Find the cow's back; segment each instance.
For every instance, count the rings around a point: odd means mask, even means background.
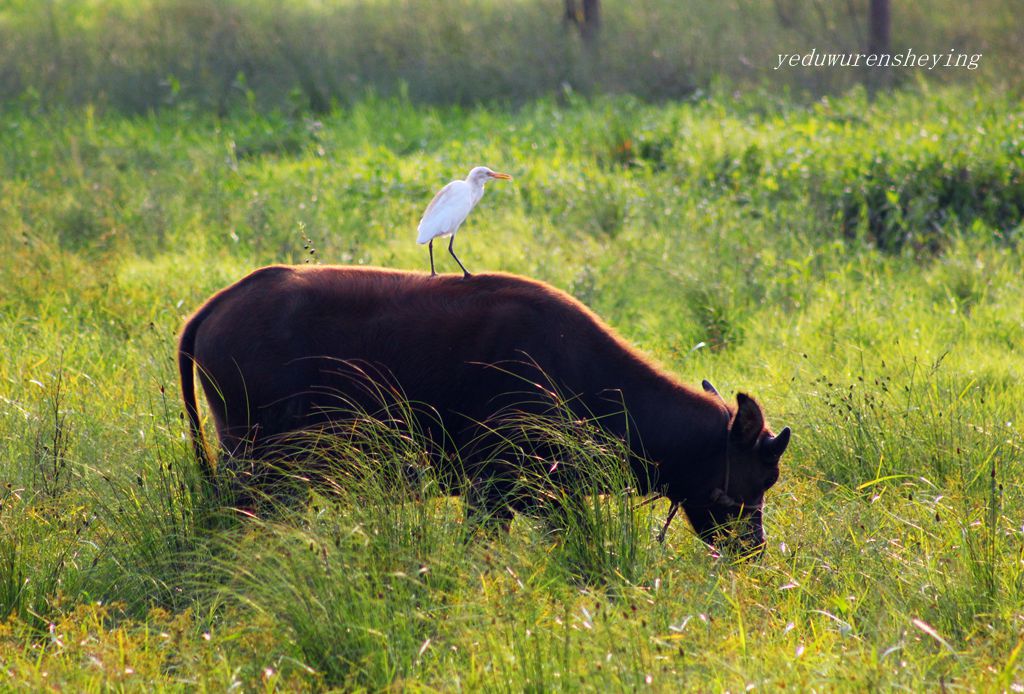
[[[473,426],[518,400],[526,407],[544,396],[538,386],[554,384],[575,392],[583,388],[602,351],[618,349],[618,339],[578,302],[546,285],[510,275],[438,276],[369,268],[275,266],[258,270],[214,297],[201,311],[209,311],[196,333],[195,360],[225,448],[232,449],[245,439],[272,436],[322,422],[353,405],[370,410],[382,403],[373,402],[391,390],[435,415],[447,435],[457,439],[473,438]],[[365,387],[370,378],[387,388]]]

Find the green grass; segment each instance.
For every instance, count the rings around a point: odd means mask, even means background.
[[[8,105],[0,138],[0,649],[0,688],[248,689],[579,690],[901,689],[1014,690],[1024,686],[1021,653],[1024,594],[1021,404],[1024,400],[1023,113],[1018,100],[992,92],[924,89],[867,100],[860,91],[802,106],[762,93],[652,106],[627,98],[541,100],[514,110],[419,107],[403,99],[368,98],[316,119],[244,110],[220,119],[186,105],[143,117]],[[628,497],[551,495],[548,516],[517,518],[508,537],[471,528],[458,501],[432,495],[429,472],[407,489],[337,468],[333,496],[291,499],[255,523],[223,515],[198,483],[178,400],[174,347],[183,318],[214,291],[264,263],[313,260],[426,269],[426,251],[414,243],[415,223],[434,190],[478,163],[513,173],[513,183],[492,185],[459,236],[460,255],[471,271],[512,270],[573,292],[639,347],[691,384],[708,377],[728,398],[741,389],[758,396],[773,424],[795,430],[779,484],[767,495],[765,557],[746,563],[710,556],[682,520],[673,525],[663,546],[654,541],[665,514],[664,503],[636,509]],[[547,433],[603,479],[619,474],[614,444],[551,424]],[[369,426],[366,464],[416,459],[416,436]]]

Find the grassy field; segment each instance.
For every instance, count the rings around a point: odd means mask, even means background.
[[[598,690],[1021,690],[1024,686],[1024,551],[1021,406],[1024,401],[1024,114],[1018,101],[991,92],[924,88],[868,101],[860,91],[801,107],[765,94],[718,96],[656,107],[624,98],[542,100],[516,110],[432,108],[369,98],[317,120],[240,111],[222,120],[186,105],[144,117],[8,106],[0,142],[0,688],[174,690],[342,688],[487,691]],[[419,499],[345,479],[338,499],[314,498],[256,522],[224,517],[199,490],[177,395],[176,336],[184,318],[212,292],[260,265],[275,262],[359,263],[426,270],[426,251],[414,243],[416,220],[435,189],[479,162],[514,174],[514,183],[493,185],[459,236],[460,256],[472,271],[508,270],[551,282],[580,298],[633,342],[689,383],[708,377],[729,398],[740,389],[758,396],[775,427],[792,426],[795,435],[764,513],[769,546],[761,561],[738,563],[709,555],[684,522],[675,523],[664,546],[653,540],[667,509],[658,503],[636,511],[622,498],[592,499],[577,524],[558,534],[541,520],[517,518],[509,536],[471,535],[455,499]]]

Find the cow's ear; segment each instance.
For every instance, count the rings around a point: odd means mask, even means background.
[[[738,407],[730,429],[730,436],[739,444],[748,447],[753,447],[764,428],[764,418],[760,407],[757,402],[744,393],[737,393],[737,400]]]

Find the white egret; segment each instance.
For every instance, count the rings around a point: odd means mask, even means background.
[[[489,178],[511,180],[510,175],[493,171],[487,167],[480,166],[472,169],[466,179],[453,181],[444,186],[434,197],[426,209],[419,223],[417,243],[422,244],[429,244],[431,276],[436,276],[434,264],[432,245],[434,238],[450,236],[448,250],[468,278],[470,275],[453,250],[454,235],[473,208],[483,196],[485,184]]]

